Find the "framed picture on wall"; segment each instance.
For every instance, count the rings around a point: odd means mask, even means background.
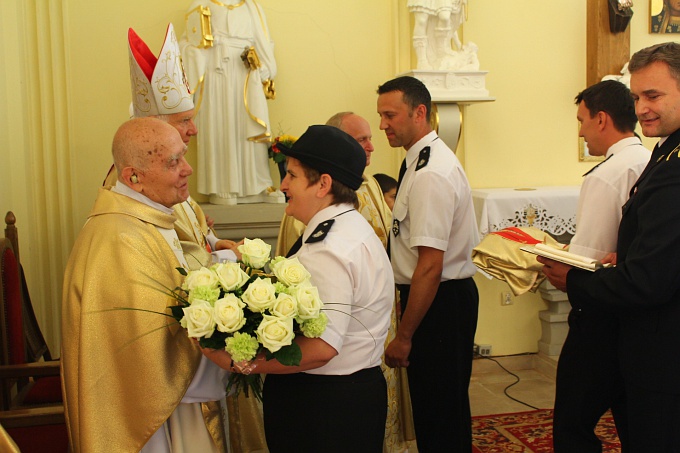
[[[583,137],[579,137],[578,143],[579,145],[579,162],[596,161],[600,161],[604,160],[604,156],[594,156],[589,153],[588,147]]]
[[[660,34],[671,33],[680,33],[680,0],[650,0],[650,33]]]

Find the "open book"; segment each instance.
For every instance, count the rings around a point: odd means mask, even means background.
[[[580,255],[576,254],[544,244],[539,243],[532,246],[524,246],[519,248],[523,251],[541,256],[576,267],[587,270],[592,271],[605,267],[611,267],[611,264],[607,264],[603,265],[600,261]]]

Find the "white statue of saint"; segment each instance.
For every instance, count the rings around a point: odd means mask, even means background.
[[[197,166],[198,192],[210,195],[210,203],[225,204],[257,202],[284,202],[283,193],[273,190],[268,158],[270,131],[267,97],[273,98],[273,80],[277,71],[274,55],[274,48],[262,9],[254,0],[193,0],[187,14],[187,29],[180,41],[184,63],[191,88],[195,90],[198,159]],[[203,22],[204,30],[196,32],[196,26],[189,25],[199,10],[203,12],[202,19],[193,23]],[[198,33],[199,41],[193,38]]]
[[[410,12],[414,14],[413,44],[417,60],[417,70],[479,70],[479,65],[476,54],[477,46],[472,43],[467,47],[462,44],[457,31],[466,19],[467,0],[408,0],[407,5]]]
[[[605,75],[602,79],[602,81],[611,80],[619,81],[625,85],[630,89],[630,80],[631,76],[628,67],[628,61],[620,71],[620,75]]]

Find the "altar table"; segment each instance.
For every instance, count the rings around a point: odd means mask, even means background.
[[[478,189],[472,189],[473,203],[481,236],[509,227],[525,227],[532,226],[547,232],[556,237],[571,237],[575,233],[576,225],[575,218],[580,190],[580,186],[550,186],[548,187],[534,187]]]
[[[535,227],[549,233],[560,242],[567,244],[576,231],[576,215],[580,186],[551,186],[547,187],[536,187],[477,189],[472,190],[473,203],[481,237],[489,233],[509,227]],[[538,343],[539,351],[550,356],[558,356],[568,333],[567,317],[571,308],[566,293],[556,289],[546,280],[539,287],[540,296],[549,304],[549,309],[538,312],[542,328],[542,336]]]

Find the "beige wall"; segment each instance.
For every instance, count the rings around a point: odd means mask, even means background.
[[[167,23],[173,22],[178,32],[184,31],[183,15],[189,0],[121,0],[105,2],[79,0],[3,0],[0,4],[0,52],[5,68],[0,74],[0,136],[7,147],[0,170],[0,214],[12,208],[19,216],[23,259],[39,316],[54,349],[58,346],[61,275],[73,240],[86,218],[110,162],[110,142],[116,127],[128,117],[129,87],[126,35],[130,26],[157,52]],[[463,40],[477,43],[482,69],[490,71],[486,83],[496,102],[465,107],[463,142],[458,151],[473,187],[498,187],[579,184],[581,176],[592,164],[577,161],[577,127],[573,98],[585,85],[586,31],[586,0],[563,2],[557,12],[552,2],[472,0]],[[311,124],[324,122],[333,112],[350,109],[368,118],[373,129],[377,151],[369,171],[395,174],[404,151],[390,149],[378,125],[375,103],[377,85],[410,67],[410,26],[405,0],[260,0],[276,45],[278,98],[269,104],[273,131],[299,135]],[[537,295],[522,296],[510,307],[499,306],[503,283],[479,281],[482,300],[477,341],[493,345],[495,355],[535,351],[540,329],[536,312],[545,307]],[[631,24],[631,50],[667,39],[648,34],[648,2],[638,2]],[[193,143],[189,160],[196,161]]]
[[[497,101],[465,107],[464,136],[465,168],[472,187],[521,187],[580,184],[583,175],[594,163],[578,161],[578,127],[574,98],[586,85],[586,1],[574,1],[564,5],[557,14],[551,2],[529,1],[500,3],[493,0],[478,0],[471,3],[468,21],[465,26],[464,39],[477,43],[482,69],[488,70],[487,87]],[[538,295],[529,293],[516,298],[513,306],[500,306],[501,293],[508,290],[504,283],[486,280],[478,275],[475,279],[480,289],[480,310],[476,342],[482,344],[492,344],[494,356],[536,351],[541,332],[537,312],[548,306]],[[631,52],[673,38],[648,34],[648,2],[636,2],[631,23]],[[644,139],[645,144],[651,149],[656,140]]]

